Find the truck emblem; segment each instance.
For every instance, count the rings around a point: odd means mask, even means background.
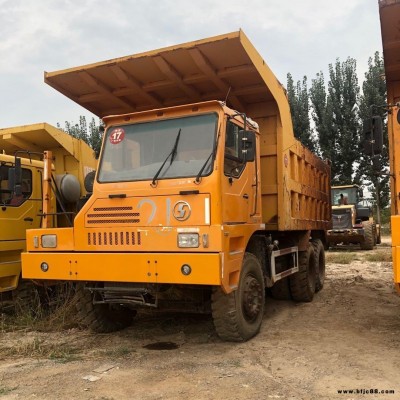
[[[174,206],[173,211],[173,215],[176,220],[181,221],[185,221],[190,217],[191,213],[191,209],[190,204],[184,201],[178,201]]]

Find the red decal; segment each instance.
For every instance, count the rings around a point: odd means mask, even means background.
[[[125,133],[124,129],[120,128],[117,128],[113,130],[109,137],[111,144],[117,144],[123,141],[124,137],[125,137]]]

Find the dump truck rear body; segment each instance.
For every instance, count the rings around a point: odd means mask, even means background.
[[[325,241],[325,232],[330,223],[330,167],[294,139],[288,102],[283,88],[242,32],[230,34],[97,64],[46,74],[46,81],[68,96],[103,117],[106,127],[99,166],[92,196],[75,219],[73,228],[63,229],[29,230],[27,252],[23,256],[23,272],[25,277],[37,279],[59,279],[85,282],[94,295],[94,304],[156,305],[167,296],[169,285],[188,288],[192,296],[198,288],[211,288],[213,313],[230,296],[241,291],[248,321],[260,320],[261,287],[269,287],[298,271],[298,252],[306,252],[311,238]],[[254,263],[261,266],[264,275],[261,284],[255,272],[244,274],[242,269],[254,269]],[[53,249],[40,246],[43,236],[52,236],[57,244]],[[257,330],[250,329],[239,336],[243,341],[254,335]],[[243,280],[255,290],[243,293]],[[225,335],[219,331],[220,336],[232,340],[237,339]],[[105,117],[110,112],[121,115]],[[230,108],[222,100],[226,98]]]
[[[392,248],[394,277],[394,281],[397,289],[400,293],[400,186],[400,115],[400,61],[399,57],[400,51],[399,31],[400,19],[400,0],[380,0],[379,4],[384,60],[386,84],[387,86],[387,100],[391,111],[388,115],[389,150],[391,179],[391,215]]]
[[[69,174],[75,176],[81,187],[80,191],[82,195],[86,193],[83,184],[84,178],[88,172],[95,169],[96,163],[92,150],[86,144],[47,124],[43,123],[10,128],[0,130],[0,149],[4,153],[0,155],[0,187],[1,204],[0,219],[1,223],[0,244],[0,292],[8,292],[17,288],[21,272],[20,253],[25,250],[26,229],[35,228],[40,228],[42,224],[43,172],[44,165],[41,156],[45,150],[52,150],[54,157],[52,168],[54,176],[62,178]],[[22,170],[21,195],[15,193],[13,183],[10,179],[10,170],[15,169],[15,156],[20,157]],[[49,226],[62,226],[66,224],[66,218],[54,216],[49,216]],[[54,212],[56,212],[56,196],[53,194],[50,200]]]

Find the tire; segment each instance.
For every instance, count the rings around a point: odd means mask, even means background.
[[[43,310],[42,309],[41,292],[43,288],[36,285],[31,281],[22,279],[20,277],[17,288],[13,292],[13,301],[15,309],[16,314],[22,315],[27,313],[33,316],[40,316]]]
[[[380,225],[379,227],[379,231],[378,229],[377,235],[376,244],[381,244],[381,234]]]
[[[131,325],[134,314],[133,311],[119,305],[101,304],[93,304],[93,295],[90,291],[85,289],[83,284],[81,283],[77,285],[75,298],[79,324],[97,333],[106,333],[121,330]]]
[[[289,280],[288,276],[276,282],[270,289],[271,296],[275,299],[280,300],[291,300],[292,298],[290,291]]]
[[[307,250],[299,253],[299,271],[289,277],[290,286],[290,290],[292,295],[293,300],[299,302],[311,302],[314,296],[316,285],[316,262],[313,245],[309,243]]]
[[[372,224],[373,238],[374,247],[377,243],[377,235],[376,224],[374,221]]]
[[[325,279],[325,273],[326,275],[325,267],[326,263],[325,258],[325,252],[323,244],[321,240],[320,239],[312,240],[312,244],[314,249],[314,253],[316,265],[316,275],[315,292],[319,292],[323,287]]]
[[[256,335],[260,329],[264,313],[265,295],[264,278],[261,266],[258,260],[253,254],[245,253],[237,290],[229,294],[225,294],[220,287],[214,289],[212,295],[212,315],[215,328],[218,335],[222,340],[238,342],[247,341]]]
[[[364,250],[373,250],[374,246],[374,237],[373,224],[368,221],[363,224],[364,226],[364,233],[365,237],[364,242],[360,244],[361,249]]]

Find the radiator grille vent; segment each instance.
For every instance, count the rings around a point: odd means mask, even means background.
[[[131,206],[128,206],[124,207],[107,207],[95,208],[92,210],[97,211],[101,211],[99,212],[106,211],[128,211],[133,209],[133,207]]]
[[[123,224],[134,223],[138,223],[141,221],[138,219],[93,219],[91,220],[87,220],[87,223],[90,224],[115,224],[119,223]]]
[[[140,223],[140,213],[136,212],[128,212],[133,210],[133,207],[129,206],[124,207],[101,207],[93,208],[91,213],[87,214],[86,218],[86,222],[88,225],[111,224],[135,224]]]
[[[87,244],[90,246],[130,246],[141,245],[141,232],[136,233],[134,232],[127,232],[119,231],[117,232],[89,232],[87,235]]]

